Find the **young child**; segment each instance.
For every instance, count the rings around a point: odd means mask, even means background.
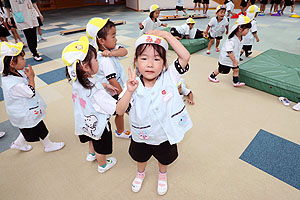
[[[190,18],[189,17],[186,21],[186,23],[180,26],[171,27],[170,32],[175,38],[179,40],[184,39],[193,39],[202,38],[203,36],[203,32],[198,29],[195,29],[194,27],[195,23],[194,19]]]
[[[209,36],[208,36],[210,40],[208,46],[207,54],[210,54],[210,50],[213,43],[216,38],[216,52],[219,52],[219,48],[218,48],[223,35],[225,32],[226,29],[226,34],[228,34],[228,29],[229,23],[226,17],[225,18],[226,7],[223,5],[219,5],[216,9],[216,17],[211,18],[210,22],[209,22],[206,30],[204,34],[205,34],[207,38],[207,35],[209,31]]]
[[[149,17],[148,17],[141,23],[139,23],[139,27],[141,31],[141,35],[144,34],[145,34],[150,30],[155,30],[159,27],[162,26],[167,27],[167,24],[162,23],[158,18],[160,14],[160,9],[158,5],[154,4],[150,6],[150,12]]]
[[[240,14],[244,15],[242,14],[244,14],[246,9],[247,9],[247,5],[249,0],[241,0],[240,6],[241,12]]]
[[[207,16],[207,13],[209,5],[209,0],[202,0],[203,6],[203,15],[206,16]]]
[[[63,142],[58,143],[50,141],[48,131],[43,121],[45,114],[46,104],[35,89],[35,83],[34,79],[35,75],[30,65],[23,71],[26,65],[26,61],[24,58],[25,53],[23,50],[23,43],[20,42],[16,44],[1,41],[0,46],[1,51],[0,54],[1,63],[0,72],[2,72],[2,86],[6,109],[9,118],[12,125],[19,128],[21,133],[15,141],[11,144],[11,148],[24,151],[28,151],[32,149],[32,146],[25,143],[25,139],[28,142],[32,142],[41,141],[44,147],[45,152],[49,152],[59,150],[65,146]]]
[[[239,82],[239,67],[238,67],[241,49],[243,44],[242,41],[242,37],[247,35],[248,32],[251,27],[251,23],[250,18],[246,16],[240,15],[235,24],[231,29],[229,35],[229,36],[225,43],[222,47],[221,52],[219,58],[219,68],[218,68],[207,78],[212,82],[217,83],[220,81],[216,79],[216,76],[220,73],[224,74],[228,74],[232,68],[233,72],[233,86],[236,87],[244,86],[245,84],[246,83]]]
[[[281,9],[281,13],[282,15],[284,11],[287,6],[291,6],[291,14],[295,14],[294,11],[295,7],[294,3],[295,5],[295,0],[285,0],[284,2],[284,6],[282,10]]]
[[[198,8],[199,14],[200,16],[201,4],[202,0],[196,0],[192,1],[194,2],[194,14],[196,14],[197,6]],[[204,13],[204,8],[203,10],[203,15]]]
[[[265,13],[266,5],[268,2],[268,0],[260,0],[260,12],[259,16],[265,16]]]
[[[248,33],[244,38],[243,41],[243,45],[240,57],[245,51],[245,56],[247,57],[252,54],[251,50],[254,43],[254,39],[256,39],[256,42],[259,42],[259,39],[257,33],[257,24],[255,19],[259,12],[259,8],[255,5],[250,5],[252,6],[249,6],[246,12],[251,21],[251,27]],[[241,57],[240,60],[241,61],[242,61]]]
[[[234,6],[235,6],[233,2],[235,1],[233,0],[225,0],[224,2],[226,9],[226,13],[225,15],[229,23],[229,21],[230,17],[234,15],[235,15],[237,14],[233,12],[234,10]]]
[[[66,67],[66,74],[69,81],[72,81],[72,97],[74,108],[75,132],[79,137],[81,143],[89,142],[89,152],[87,155],[87,161],[93,161],[97,159],[98,165],[98,172],[104,173],[116,164],[117,160],[113,157],[106,158],[107,155],[112,153],[112,136],[111,127],[109,121],[111,115],[115,113],[119,113],[122,107],[117,106],[124,100],[120,100],[118,104],[116,100],[112,96],[107,93],[105,89],[115,92],[115,88],[105,83],[101,83],[98,79],[91,77],[98,72],[99,67],[97,59],[97,54],[96,50],[89,42],[86,36],[82,36],[80,40],[72,43],[65,47],[62,53],[62,59]],[[136,86],[132,89],[131,85],[127,83],[127,89],[125,96],[129,94],[129,100]],[[138,81],[132,80],[135,84]]]
[[[2,42],[6,41],[6,42],[8,41],[6,37],[10,36],[10,34],[6,26],[5,27],[5,22],[6,16],[5,12],[3,8],[2,2],[0,0],[0,39]]]
[[[187,100],[189,104],[194,105],[193,94],[191,90],[187,88],[185,84],[185,81],[182,77],[179,81],[179,83],[177,85],[179,93],[179,94],[187,97]]]
[[[178,15],[178,11],[182,11],[184,14],[183,13],[184,16],[188,14],[187,13],[183,6],[183,0],[176,0],[176,17]]]
[[[177,39],[169,33],[165,31],[154,30],[149,32],[149,35],[144,35],[137,39],[135,46],[135,55],[134,62],[139,76],[137,79],[139,83],[137,88],[132,97],[132,104],[129,113],[132,136],[129,153],[133,160],[137,161],[137,174],[132,184],[132,191],[136,192],[140,191],[145,175],[145,169],[148,161],[152,155],[158,160],[158,168],[159,166],[157,191],[159,195],[164,195],[167,191],[167,166],[175,161],[178,156],[177,147],[176,143],[180,142],[183,138],[185,133],[192,127],[192,122],[187,112],[186,108],[178,91],[177,84],[182,75],[188,70],[188,62],[190,58],[190,54]],[[179,56],[169,67],[166,67],[166,53],[168,49],[168,42]]]
[[[117,88],[118,95],[114,95],[117,100],[119,95],[122,91],[125,86],[127,78],[126,76],[119,58],[127,55],[127,50],[121,46],[117,45],[116,30],[115,24],[107,18],[108,19],[97,18],[93,18],[88,22],[86,30],[88,37],[92,40],[91,43],[98,51],[97,56],[99,63],[99,70],[97,74],[98,77],[101,82],[108,83]],[[124,115],[116,115],[115,120],[116,127],[115,134],[116,137],[125,138],[131,138],[130,131],[126,130],[124,126]]]

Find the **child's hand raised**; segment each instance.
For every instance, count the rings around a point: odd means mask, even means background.
[[[136,70],[135,68],[132,74],[131,69],[129,66],[128,70],[128,74],[127,87],[127,91],[133,93],[138,86],[138,81],[136,79]]]
[[[108,50],[104,50],[102,53],[102,56],[107,57],[111,57],[112,56],[112,52]]]
[[[25,69],[25,73],[28,78],[29,79],[33,79],[35,76],[35,74],[31,66],[32,65],[28,65],[27,69],[26,67]]]

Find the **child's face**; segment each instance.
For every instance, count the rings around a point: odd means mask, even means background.
[[[16,70],[22,70],[24,69],[26,65],[26,61],[24,57],[19,55],[18,57],[17,55],[17,61],[16,63],[12,61],[11,62],[11,67]]]
[[[188,24],[188,25],[190,29],[191,30],[194,26],[196,24],[193,23],[192,23]]]
[[[111,27],[107,33],[106,39],[99,38],[101,39],[98,39],[102,41],[99,41],[101,45],[102,43],[106,48],[110,50],[115,48],[117,42],[116,33],[116,29],[115,27]]]
[[[220,10],[216,13],[216,14],[219,19],[223,19],[225,15],[226,11],[227,10],[222,9]]]
[[[248,34],[249,30],[249,28],[244,29],[238,28],[240,29],[240,33],[242,36],[246,36]]]
[[[158,9],[154,11],[153,16],[155,19],[159,17],[160,13],[160,10]]]
[[[98,62],[97,57],[93,57],[90,62],[90,65],[88,65],[88,63],[83,64],[83,70],[89,74],[91,76],[97,73],[99,69],[99,65]]]
[[[144,79],[150,81],[155,79],[162,71],[164,66],[163,61],[163,59],[159,56],[158,52],[156,52],[152,46],[148,46],[141,55],[139,55],[136,61],[136,65],[139,71],[143,76]]]

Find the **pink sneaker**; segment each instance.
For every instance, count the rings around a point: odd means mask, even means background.
[[[214,78],[211,78],[209,75],[208,80],[215,83],[219,83],[220,81],[218,79]]]
[[[216,52],[219,52],[220,51],[219,48],[216,48]]]
[[[210,54],[210,50],[206,50],[208,51],[205,53],[209,55]]]
[[[240,87],[245,86],[245,83],[241,82],[236,82],[238,83],[233,83],[233,86],[236,87]]]

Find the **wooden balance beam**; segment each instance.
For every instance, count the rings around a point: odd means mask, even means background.
[[[82,32],[86,31],[86,27],[81,27],[83,28],[78,28],[69,30],[65,30],[60,32],[61,35],[66,35],[75,33]],[[116,26],[119,25],[126,24],[126,21],[115,21],[114,23]]]
[[[185,16],[175,15],[169,15],[165,16],[161,16],[163,17],[158,20],[162,21],[175,20],[185,20],[189,18],[198,19],[204,18],[208,18],[208,16],[196,15],[189,15]]]

